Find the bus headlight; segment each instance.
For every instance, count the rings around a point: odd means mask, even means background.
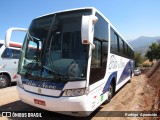
[[[85,93],[85,89],[83,88],[79,89],[73,89],[65,90],[65,96],[71,96],[71,97],[84,95]]]

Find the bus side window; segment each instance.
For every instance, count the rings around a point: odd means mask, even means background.
[[[92,54],[91,67],[94,68],[100,68],[101,66],[101,43],[98,41],[94,41],[95,47],[95,49],[93,49]]]
[[[119,36],[119,50],[121,51],[119,51],[123,56],[123,41]]]
[[[119,52],[118,38],[118,36],[112,29],[111,27],[111,52],[117,52],[115,53]]]
[[[10,58],[11,60],[12,56],[12,49],[8,48],[6,48],[3,53],[1,57],[4,58]]]
[[[90,85],[95,83],[104,78],[106,71],[106,67],[108,52],[108,24],[104,18],[97,13],[96,12],[96,16],[98,17],[98,20],[94,27],[94,41],[93,41],[95,45],[95,49],[92,50],[91,69],[90,67],[90,78],[89,83]]]
[[[123,42],[123,53],[125,57],[127,53],[126,52],[126,45],[124,41]]]
[[[0,49],[3,45],[4,44],[0,44]]]
[[[13,58],[15,59],[19,59],[20,55],[20,50],[13,49]]]

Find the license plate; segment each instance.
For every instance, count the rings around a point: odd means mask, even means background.
[[[44,106],[46,106],[45,101],[40,100],[36,99],[34,99],[34,103],[37,104]]]

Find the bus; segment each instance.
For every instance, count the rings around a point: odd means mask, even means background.
[[[16,82],[16,77],[18,65],[18,62],[20,54],[20,49],[22,45],[21,43],[11,42],[10,43],[10,47],[8,48],[6,48],[4,44],[4,40],[0,40],[0,88],[3,88],[8,86],[12,83],[10,82]]]
[[[95,8],[90,7],[88,8],[82,8],[60,11],[35,18],[32,22],[26,33],[20,55],[17,77],[17,89],[21,100],[26,103],[39,108],[73,116],[88,116],[103,103],[111,100],[117,90],[118,90],[133,77],[134,56],[134,52],[130,45],[123,38],[106,17]],[[18,30],[26,30],[19,28],[11,28],[7,30],[6,39],[6,47],[8,47],[12,32]]]

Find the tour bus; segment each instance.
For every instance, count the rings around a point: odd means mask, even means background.
[[[16,82],[16,77],[18,65],[18,62],[20,54],[20,49],[22,45],[20,43],[12,42],[10,43],[10,47],[8,48],[6,48],[4,44],[4,40],[0,40],[0,88],[3,88],[8,86],[12,83],[10,82]]]
[[[12,32],[17,30],[22,31],[28,30],[21,50],[17,76],[17,89],[21,100],[26,103],[36,107],[55,112],[75,116],[88,116],[103,103],[110,101],[116,91],[120,89],[124,84],[132,78],[134,67],[134,52],[131,47],[124,39],[105,16],[96,9],[91,7],[92,8],[83,8],[60,11],[35,18],[28,29],[14,28],[7,29],[6,38],[6,47],[9,47],[9,43]]]

